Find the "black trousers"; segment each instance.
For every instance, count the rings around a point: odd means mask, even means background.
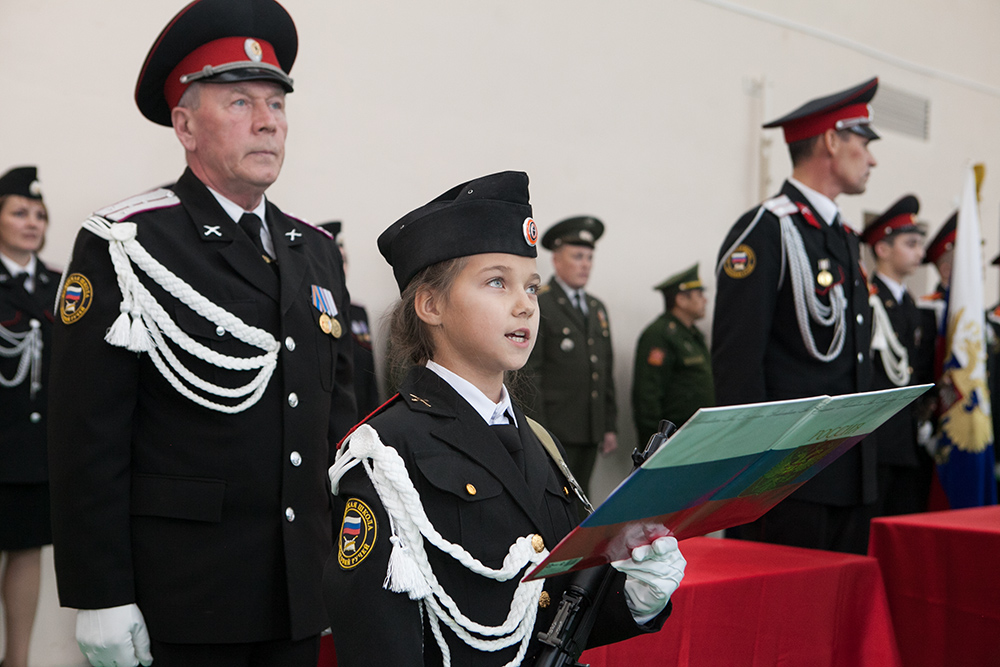
[[[863,555],[867,553],[870,522],[875,510],[875,505],[832,506],[786,498],[756,521],[740,526],[738,537],[742,539],[809,548],[822,549]]]
[[[299,641],[283,640],[236,644],[176,644],[151,640],[151,650],[155,667],[316,667],[319,655],[319,635]]]

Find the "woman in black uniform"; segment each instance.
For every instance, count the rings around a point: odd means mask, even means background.
[[[53,319],[52,308],[61,275],[45,267],[35,255],[43,246],[48,220],[34,166],[11,169],[0,178],[0,550],[4,554],[0,588],[5,620],[6,652],[2,667],[24,667],[39,595],[41,546],[51,543],[46,442],[46,394],[44,384]]]
[[[347,437],[331,470],[335,517],[341,518],[337,548],[325,568],[324,591],[340,667],[359,665],[438,665],[489,666],[532,664],[541,647],[535,637],[538,630],[548,628],[570,575],[530,583],[520,580],[578,522],[580,498],[538,438],[546,431],[528,420],[507,392],[503,376],[525,364],[538,331],[536,248],[537,232],[528,200],[527,175],[505,171],[462,184],[402,218],[379,237],[379,250],[392,266],[402,296],[391,316],[392,353],[411,366],[395,398]],[[613,564],[620,572],[591,637],[592,646],[659,629],[669,613],[669,598],[683,575],[684,561],[672,537],[635,549],[632,558]]]

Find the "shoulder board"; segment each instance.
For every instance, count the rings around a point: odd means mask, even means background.
[[[400,399],[400,394],[396,393],[381,405],[352,427],[341,439],[335,447],[339,450],[344,442],[354,431],[374,417],[382,412],[395,402]]]
[[[314,230],[329,239],[333,240],[333,235],[326,230],[318,226],[312,224],[298,217],[283,212],[284,215],[291,220],[304,226]]]
[[[940,292],[937,292],[921,296],[918,301],[925,303],[929,303],[942,300],[944,295]]]
[[[95,214],[115,222],[119,222],[139,213],[157,209],[172,207],[180,204],[180,200],[170,189],[159,188],[154,190],[135,196],[99,210]]]
[[[539,287],[536,292],[536,295],[541,295],[546,293],[550,291],[552,287],[548,284],[544,284],[540,286]]]
[[[784,194],[762,202],[762,206],[769,211],[779,217],[793,214],[799,211],[798,207]]]

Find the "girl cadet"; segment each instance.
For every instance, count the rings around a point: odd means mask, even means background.
[[[538,329],[536,250],[537,229],[531,218],[526,173],[504,172],[463,183],[400,219],[378,238],[379,250],[392,266],[402,297],[390,315],[393,354],[413,365],[400,386],[399,393],[346,439],[330,472],[335,497],[334,516],[341,519],[337,548],[325,568],[324,591],[340,666],[363,665],[423,666],[428,665],[482,666],[532,664],[541,647],[535,632],[548,627],[571,575],[526,584],[520,580],[577,522],[580,501],[504,386],[504,373],[521,368],[528,358]],[[668,599],[682,579],[685,561],[669,536],[635,550],[632,559],[613,564],[620,572],[591,637],[592,646],[617,641],[639,633],[658,631],[669,612]]]
[[[46,436],[46,395],[44,381],[53,321],[52,308],[61,276],[43,265],[35,255],[43,245],[48,221],[35,167],[18,167],[0,177],[0,556],[4,556],[0,577],[0,594],[5,622],[6,646],[2,667],[25,667],[39,595],[41,546],[51,543]]]

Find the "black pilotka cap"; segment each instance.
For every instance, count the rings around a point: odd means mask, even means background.
[[[506,171],[475,179],[454,187],[425,205],[405,215],[383,232],[378,239],[379,251],[391,266],[401,294],[417,273],[428,266],[451,259],[475,254],[500,253],[536,258],[537,231],[529,201],[528,176],[525,172]]]
[[[878,78],[876,77],[849,89],[810,101],[784,116],[763,125],[764,128],[782,127],[788,144],[822,134],[829,129],[848,130],[870,140],[880,139],[879,135],[870,127],[872,112],[869,103],[875,95],[878,85]]]
[[[288,76],[297,55],[297,35],[294,23],[285,9],[273,0],[195,0],[179,12],[162,31],[147,55],[136,84],[135,100],[145,118],[161,125],[171,126],[171,112],[191,82],[224,83],[252,80],[270,80],[279,83],[286,92],[292,92],[292,79]]]
[[[342,221],[331,221],[317,225],[326,231],[336,240],[342,229]]]
[[[13,168],[0,177],[0,196],[15,195],[37,200],[42,200],[42,195],[40,184],[37,178],[37,169],[33,165]]]
[[[563,245],[579,245],[594,248],[596,242],[604,232],[604,224],[594,216],[575,216],[558,222],[546,231],[542,239],[542,244],[545,249],[553,250]]]
[[[884,238],[908,232],[925,234],[925,230],[916,220],[916,215],[919,211],[919,200],[913,195],[906,195],[895,203],[887,210],[867,225],[861,234],[861,239],[865,244],[873,245]]]

